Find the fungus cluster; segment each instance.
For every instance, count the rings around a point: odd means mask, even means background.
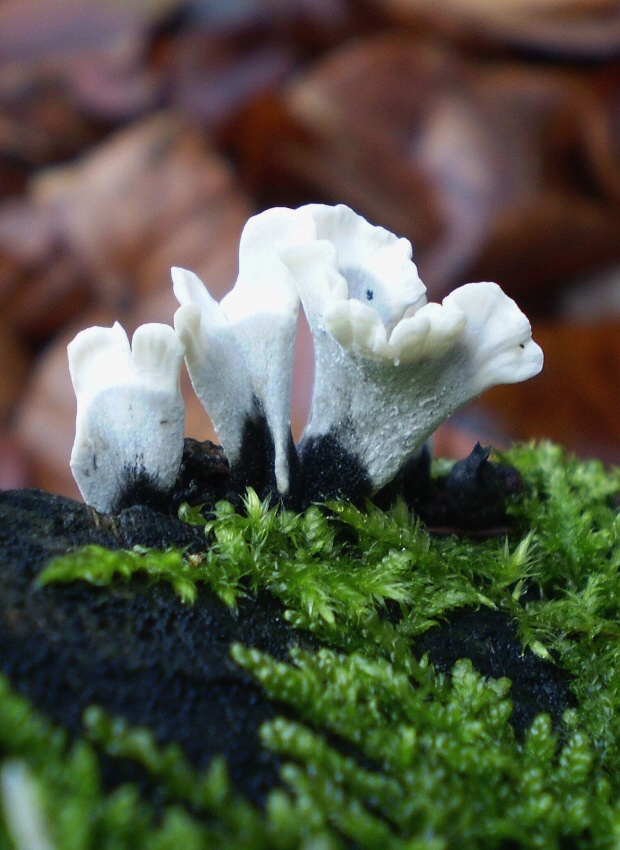
[[[496,283],[470,283],[455,290],[439,304],[429,303],[412,256],[411,242],[370,224],[346,206],[306,205],[297,209],[273,208],[249,219],[240,238],[239,275],[233,288],[218,304],[193,272],[172,268],[173,289],[180,306],[174,317],[174,327],[151,323],[136,329],[131,346],[121,326],[90,328],[79,333],[68,347],[70,372],[77,398],[76,434],[70,468],[86,502],[102,512],[113,512],[122,503],[125,492],[141,482],[164,494],[172,489],[181,464],[184,436],[184,408],[179,386],[183,359],[198,397],[210,416],[231,467],[231,487],[240,493],[248,486],[292,502],[302,493],[305,500],[371,495],[391,481],[405,464],[421,452],[435,428],[454,411],[494,385],[523,381],[542,370],[543,352],[532,339],[529,320]],[[300,302],[314,336],[315,382],[309,422],[298,446],[294,445],[289,424],[294,343]]]

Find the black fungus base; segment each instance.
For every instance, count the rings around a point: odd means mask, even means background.
[[[300,491],[303,495],[302,506],[305,507],[314,502],[333,500],[348,500],[360,505],[373,492],[369,476],[357,457],[343,447],[337,430],[321,436],[307,438],[300,445],[301,481]]]
[[[173,491],[162,495],[140,481],[127,489],[122,498],[122,508],[140,504],[176,518],[180,504],[203,505],[208,512],[218,500],[227,499],[240,508],[248,486],[253,487],[261,499],[271,496],[272,504],[280,501],[293,510],[303,510],[313,503],[335,500],[348,500],[361,507],[373,494],[370,479],[356,457],[344,449],[336,431],[316,439],[311,438],[300,444],[300,457],[291,439],[288,448],[290,488],[285,497],[277,498],[273,466],[273,445],[264,416],[246,422],[242,459],[231,470],[221,447],[209,442],[186,439],[180,471]],[[372,496],[372,502],[385,510],[401,498],[419,516],[432,531],[482,537],[506,533],[506,499],[522,490],[522,480],[516,468],[489,461],[490,449],[477,443],[468,457],[454,464],[449,475],[431,479],[431,453],[427,447],[405,464],[393,481]]]

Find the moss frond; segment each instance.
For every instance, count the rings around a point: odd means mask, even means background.
[[[494,847],[509,839],[518,847],[559,847],[572,840],[576,846],[605,846],[615,818],[608,806],[609,786],[606,781],[592,782],[594,758],[591,742],[583,732],[575,730],[561,746],[546,715],[537,717],[522,745],[516,742],[510,723],[510,683],[506,680],[484,680],[466,660],[457,663],[450,678],[436,677],[430,668],[421,669],[415,681],[386,661],[369,663],[362,656],[338,654],[324,649],[317,653],[293,652],[290,664],[279,663],[259,652],[235,645],[232,656],[255,675],[273,699],[286,703],[302,721],[280,718],[262,727],[265,746],[289,760],[282,773],[293,796],[320,810],[325,821],[348,839],[365,847],[455,846]],[[325,729],[330,733],[333,744],[325,739]]]

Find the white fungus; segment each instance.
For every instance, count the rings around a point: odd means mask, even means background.
[[[426,303],[425,290],[412,260],[410,244],[381,228],[375,228],[347,207],[312,205],[300,208],[300,213],[312,216],[317,226],[317,241],[285,248],[282,257],[294,275],[314,339],[316,367],[314,392],[309,423],[300,445],[301,462],[310,449],[320,452],[320,440],[338,441],[339,447],[355,459],[368,476],[373,492],[389,482],[446,417],[493,385],[522,381],[540,372],[543,360],[541,349],[532,341],[530,323],[514,302],[494,283],[467,284],[445,298],[442,305]]]
[[[219,303],[214,300],[196,275],[183,269],[172,268],[174,293],[181,306],[175,315],[175,328],[185,348],[185,358],[192,383],[198,397],[209,414],[232,468],[239,462],[248,425],[264,417],[273,443],[275,483],[280,494],[288,493],[290,483],[289,459],[292,446],[290,427],[291,380],[299,299],[291,274],[279,255],[280,248],[291,243],[303,244],[315,236],[312,220],[288,209],[273,208],[251,218],[245,226],[240,240],[238,277],[234,287]]]
[[[183,406],[179,389],[179,369],[184,356],[195,391],[212,420],[231,467],[231,488],[241,493],[250,484],[265,494],[288,497],[301,487],[300,502],[339,495],[366,496],[390,482],[406,462],[417,455],[438,425],[457,409],[494,385],[522,381],[541,371],[543,351],[532,341],[530,323],[517,306],[495,283],[470,283],[449,294],[441,304],[428,303],[408,241],[373,225],[347,207],[312,204],[297,209],[273,208],[249,219],[240,240],[238,278],[232,290],[218,304],[193,272],[172,268],[173,289],[180,306],[174,317],[175,331],[164,325],[146,325],[136,331],[132,351],[122,327],[92,328],[79,334],[69,347],[70,370],[79,402],[71,468],[85,500],[100,511],[113,511],[131,483],[142,479],[163,492],[172,488],[181,462],[183,439]],[[315,383],[309,423],[297,450],[293,444],[290,426],[291,376],[300,298],[314,336]]]
[[[180,390],[180,371],[183,360],[183,348],[172,328],[162,324],[146,324],[136,329],[131,346],[123,328],[116,322],[112,328],[93,327],[79,333],[68,347],[69,367],[77,399],[76,434],[71,459],[71,469],[85,502],[101,512],[113,512],[125,494],[133,485],[142,484],[156,491],[166,492],[173,486],[180,466],[184,436],[184,405]]]

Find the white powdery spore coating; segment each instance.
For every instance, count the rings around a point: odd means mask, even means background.
[[[181,305],[174,315],[174,325],[185,352],[185,360],[193,387],[199,400],[210,416],[229,461],[234,464],[241,451],[244,419],[251,414],[253,405],[253,390],[245,353],[218,302],[214,300],[200,279],[191,271],[174,267],[171,271],[175,296]]]
[[[523,381],[542,369],[542,350],[532,341],[530,323],[517,306],[495,283],[467,284],[446,297],[441,305],[426,303],[425,289],[418,276],[408,243],[380,228],[376,228],[345,207],[312,206],[301,208],[317,221],[318,242],[286,247],[282,257],[294,274],[315,340],[316,380],[310,419],[301,445],[334,432],[345,449],[356,456],[377,489],[389,481],[407,459],[413,455],[446,417],[493,385]]]
[[[177,476],[182,456],[184,435],[184,405],[180,389],[180,373],[184,351],[173,329],[167,325],[145,324],[136,330],[131,347],[123,327],[116,323],[112,328],[94,327],[81,332],[68,346],[69,367],[77,399],[76,435],[71,458],[71,469],[85,502],[102,512],[111,512],[134,476],[146,476],[154,486],[164,491],[172,487]]]
[[[265,418],[274,441],[275,459],[275,475],[279,492],[285,493],[289,486],[288,451],[290,436],[290,408],[292,372],[299,299],[292,275],[280,256],[281,247],[291,242],[305,244],[316,236],[312,219],[287,208],[274,208],[252,217],[245,226],[240,241],[238,277],[233,289],[217,304],[193,272],[176,268],[172,270],[175,294],[181,305],[175,316],[175,326],[186,350],[186,361],[194,389],[213,422],[223,447],[232,465],[236,463],[241,451],[245,424],[256,415],[258,409]]]

